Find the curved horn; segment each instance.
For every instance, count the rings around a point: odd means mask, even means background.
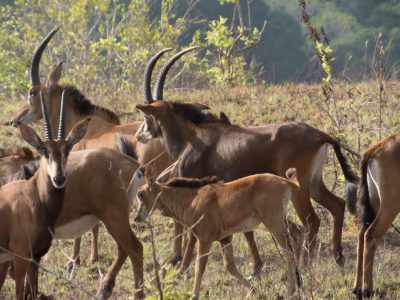
[[[165,48],[153,56],[147,65],[145,70],[143,79],[144,83],[143,90],[144,88],[144,102],[146,103],[150,103],[154,101],[152,96],[151,89],[151,79],[153,70],[155,65],[162,55],[166,52],[173,50],[173,48]]]
[[[49,42],[55,34],[60,28],[62,26],[59,26],[51,31],[48,35],[44,38],[34,54],[32,58],[30,72],[30,78],[31,84],[40,84],[39,71],[39,66],[42,54],[46,47]]]
[[[42,110],[44,121],[44,125],[45,139],[47,140],[51,140],[52,138],[52,134],[51,127],[49,121],[46,105],[42,94],[42,91],[40,91],[40,95]]]
[[[59,120],[58,139],[59,140],[64,140],[65,138],[65,103],[64,94],[65,90],[63,90],[61,98],[60,118]]]
[[[191,47],[183,50],[180,52],[176,54],[166,63],[164,65],[160,71],[155,85],[154,92],[154,98],[157,100],[163,100],[163,90],[165,82],[166,77],[169,70],[177,60],[185,54],[193,50],[198,48],[198,46],[194,46],[196,47]]]

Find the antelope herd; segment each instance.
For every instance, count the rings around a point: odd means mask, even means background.
[[[342,146],[337,139],[307,124],[295,122],[249,127],[234,126],[223,112],[218,117],[209,111],[209,107],[195,102],[178,103],[164,100],[163,91],[168,71],[178,59],[197,47],[186,49],[172,56],[160,70],[152,94],[151,85],[153,69],[160,58],[172,48],[163,49],[151,58],[144,73],[144,103],[136,106],[144,114],[144,121],[121,124],[118,116],[108,109],[95,105],[74,86],[59,84],[63,63],[56,64],[49,72],[45,83],[40,82],[39,69],[42,54],[59,28],[55,28],[40,44],[33,56],[30,71],[29,103],[16,114],[11,123],[18,126],[23,139],[37,151],[37,156],[27,147],[0,150],[0,290],[8,274],[16,281],[16,299],[35,299],[39,296],[38,287],[39,263],[50,247],[53,239],[76,239],[68,268],[79,262],[80,236],[92,229],[91,262],[98,259],[98,229],[101,221],[116,243],[117,254],[104,279],[99,295],[102,300],[111,296],[118,272],[129,255],[134,275],[134,295],[136,299],[144,299],[143,260],[143,245],[131,229],[129,216],[134,197],[140,204],[134,221],[143,221],[155,209],[173,219],[175,225],[172,264],[180,264],[178,272],[183,274],[189,267],[197,241],[198,246],[192,299],[199,299],[201,282],[213,241],[219,241],[226,270],[251,292],[258,293],[236,268],[233,257],[232,234],[244,232],[254,265],[252,276],[258,276],[263,264],[252,230],[262,222],[271,233],[283,252],[286,263],[288,297],[294,297],[301,284],[301,266],[310,265],[314,256],[320,221],[311,203],[310,197],[327,209],[333,216],[331,251],[337,264],[343,267],[345,260],[342,251],[342,232],[346,202],[326,188],[322,175],[329,145],[333,147],[346,181],[345,198],[351,213],[357,213],[360,219],[354,292],[357,298],[371,297],[373,290],[373,261],[378,244],[400,211],[400,202],[396,202],[400,172],[395,167],[400,161],[400,135],[396,134],[382,140],[367,151],[362,158],[360,179],[353,173],[342,152]],[[286,205],[290,199],[303,226],[288,221]],[[44,119],[45,142],[27,124]],[[187,244],[182,248],[184,227],[187,234]],[[52,128],[59,128],[57,138],[53,138]]]

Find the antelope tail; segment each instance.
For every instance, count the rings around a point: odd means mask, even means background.
[[[367,180],[369,160],[368,158],[364,158],[362,161],[361,166],[361,172],[360,189],[359,204],[360,214],[360,218],[362,226],[367,226],[372,223],[373,219],[374,221],[375,215],[374,211],[372,208],[370,200],[368,183]]]
[[[345,198],[347,202],[350,213],[355,214],[356,212],[356,206],[357,192],[358,184],[360,180],[358,176],[351,170],[351,168],[341,150],[340,144],[335,140],[331,140],[327,142],[332,145],[344,175],[345,179]]]

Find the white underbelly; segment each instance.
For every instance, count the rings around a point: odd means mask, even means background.
[[[99,223],[99,219],[93,215],[85,215],[75,220],[61,226],[55,227],[55,234],[54,239],[75,239],[81,236],[92,228]]]
[[[0,254],[0,264],[13,260],[14,256],[11,255],[6,253],[2,253],[4,254]]]

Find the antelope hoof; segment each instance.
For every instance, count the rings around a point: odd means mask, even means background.
[[[49,295],[39,294],[36,299],[39,300],[54,300],[55,298],[51,295]]]
[[[363,299],[362,298],[361,287],[359,286],[355,286],[357,287],[354,287],[352,291],[355,296],[356,294],[356,299],[359,300]]]
[[[370,290],[366,288],[364,289],[363,289],[362,293],[362,297],[368,299],[372,297],[373,296],[373,292]]]
[[[342,248],[340,247],[341,248],[336,251],[335,252],[335,260],[336,264],[340,267],[344,267],[346,260],[342,252]]]
[[[111,296],[113,289],[115,285],[115,280],[110,280],[106,282],[102,290],[101,289],[100,298],[102,300],[108,299]]]
[[[80,265],[80,259],[79,257],[73,261],[69,261],[65,266],[65,268],[68,272],[72,272],[73,268],[78,265]]]
[[[175,266],[180,262],[182,261],[182,256],[176,256],[170,259],[170,264],[174,266]]]
[[[262,262],[261,260],[257,262],[254,267],[253,272],[249,275],[248,279],[250,280],[256,277],[260,274],[262,269],[264,265],[263,260]]]

